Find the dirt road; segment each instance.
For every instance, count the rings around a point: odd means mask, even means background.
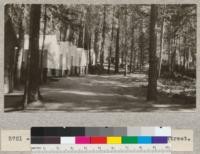
[[[157,102],[146,102],[147,76],[142,74],[134,74],[126,76],[120,75],[89,75],[85,77],[70,77],[62,78],[57,81],[51,82],[41,88],[41,93],[43,96],[43,106],[36,107],[32,105],[26,110],[23,112],[40,111],[53,111],[76,112],[140,112],[171,111],[191,111],[195,108],[195,103],[193,104],[189,101],[179,98],[175,98],[171,97],[164,93],[159,93]]]

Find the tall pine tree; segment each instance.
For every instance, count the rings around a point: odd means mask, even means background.
[[[31,5],[30,20],[29,41],[28,63],[27,66],[27,76],[25,89],[24,100],[25,106],[30,103],[33,102],[37,102],[39,99],[39,87],[40,83],[39,58],[39,39],[40,23],[41,9],[41,5],[37,4],[33,4]]]
[[[155,101],[157,98],[157,64],[156,49],[157,43],[156,32],[156,25],[158,13],[158,9],[156,5],[152,4],[151,6],[150,23],[150,29],[149,36],[150,40],[149,49],[149,74],[148,85],[147,100],[150,101]]]

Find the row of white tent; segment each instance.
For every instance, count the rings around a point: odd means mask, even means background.
[[[56,35],[47,35],[46,34],[44,43],[43,64],[43,68],[48,70],[49,71],[54,70],[65,71],[69,71],[74,68],[86,68],[88,65],[89,55],[89,51],[85,50],[82,48],[77,48],[76,46],[69,42],[58,42],[57,39]],[[24,48],[25,50],[24,55],[26,55],[29,48],[29,37],[27,34],[25,37]],[[40,35],[39,42],[39,46],[40,50],[42,50],[43,40],[43,35]],[[95,59],[95,55],[93,50],[91,50],[92,64],[94,64]],[[26,61],[26,58],[23,60]]]

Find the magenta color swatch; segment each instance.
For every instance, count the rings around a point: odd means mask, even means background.
[[[75,139],[76,144],[90,144],[90,137],[84,136],[77,136]]]

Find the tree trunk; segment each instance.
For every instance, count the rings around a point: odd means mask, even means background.
[[[69,29],[68,31],[68,25],[65,25],[64,29],[64,33],[62,41],[66,41],[68,37],[68,33]]]
[[[95,35],[94,38],[95,36],[94,41],[94,45],[95,59],[95,64],[96,66],[98,62],[99,52],[99,48],[98,44],[99,38],[99,32],[97,27],[96,25],[95,31]]]
[[[175,76],[174,75],[175,68],[176,64],[176,49],[177,45],[176,36],[174,32],[173,45],[173,51],[171,57],[171,70],[170,74],[171,72],[171,77]]]
[[[181,57],[182,59],[181,54],[181,35],[179,38],[179,47],[178,52],[179,50],[179,55],[178,68],[179,74],[181,71]]]
[[[78,38],[77,47],[82,48],[84,48],[83,44],[84,46],[83,41],[83,26],[81,25],[79,29],[79,34]]]
[[[82,37],[82,48],[85,48],[85,41],[86,27],[85,22],[83,22],[83,28],[82,32],[83,30]],[[85,16],[85,15],[84,14],[84,16]]]
[[[157,42],[156,33],[155,27],[156,27],[157,18],[158,10],[157,5],[153,4],[151,6],[150,23],[150,27],[149,38],[150,42],[149,47],[149,74],[148,83],[147,100],[149,101],[153,101],[157,100],[157,67],[156,46]]]
[[[158,76],[159,79],[161,71],[162,65],[163,52],[164,40],[164,31],[165,33],[164,29],[165,25],[165,21],[164,16],[161,23],[161,28],[160,43],[160,48],[159,61]]]
[[[188,48],[184,47],[183,60],[183,75],[185,73],[186,67],[186,49]],[[186,44],[187,40],[185,36],[184,39],[184,44]]]
[[[137,54],[137,50],[135,48],[135,36],[132,37],[134,37],[132,41],[134,41],[132,48],[133,46],[133,66],[132,71],[134,72],[136,70],[137,66],[137,60],[136,62],[137,58],[136,60],[137,56],[136,58]],[[134,33],[135,33],[135,32],[134,31]]]
[[[28,60],[27,73],[27,77],[25,90],[24,99],[25,106],[29,103],[34,102],[39,100],[39,87],[40,83],[39,68],[39,38],[40,24],[41,6],[40,4],[32,4],[31,6],[30,19],[29,46]]]
[[[124,66],[124,51],[122,49],[121,56],[121,63],[123,69]]]
[[[42,79],[47,77],[43,77],[43,63],[44,49],[45,45],[44,47],[45,43],[46,31],[47,17],[47,7],[45,4],[44,9],[44,24],[43,33],[43,37],[42,48],[40,58],[40,83],[41,85],[43,81],[44,80]]]
[[[59,39],[61,42],[62,38],[62,28],[60,26],[59,32],[60,36],[59,34]]]
[[[120,17],[119,13],[120,14],[118,11],[118,26],[117,30],[116,45],[115,60],[115,73],[119,73],[119,41],[120,37],[119,39],[120,29],[120,22],[119,15]]]
[[[112,47],[112,41],[111,43],[110,50],[109,50],[108,63],[108,68],[107,73],[110,74],[111,61]],[[112,39],[111,38],[111,40],[112,40]]]
[[[85,40],[84,42],[85,36],[85,24],[83,20],[85,18],[85,14],[83,14],[81,19],[80,20],[81,25],[80,25],[79,29],[79,33],[77,45],[79,48],[84,48]]]
[[[125,9],[125,63],[124,76],[128,75],[127,74],[127,61],[128,49],[127,36],[128,35],[127,28],[127,21],[128,23],[127,18],[127,6]]]
[[[141,22],[140,31],[139,43],[140,53],[140,73],[143,69],[144,61],[144,38],[143,25],[143,21]]]
[[[88,43],[89,59],[89,69],[88,67],[89,72],[91,72],[92,62],[91,48],[92,38],[92,34],[89,34]]]
[[[18,89],[20,85],[21,77],[21,72],[22,60],[22,56],[24,49],[24,22],[25,24],[24,17],[24,7],[22,4],[22,11],[20,16],[19,29],[19,47],[17,55],[15,72],[15,88],[17,88]]]
[[[5,25],[4,42],[4,75],[5,79],[4,82],[5,86],[4,89],[6,93],[9,93],[13,92],[14,84],[14,74],[15,68],[16,62],[15,64],[16,59],[15,52],[16,54],[16,50],[15,48],[17,45],[17,41],[18,41],[15,33],[12,21],[8,13],[8,8],[6,4],[5,9]]]
[[[105,44],[105,36],[106,22],[106,6],[104,6],[104,12],[103,19],[103,23],[102,38],[101,48],[100,57],[100,63],[102,68],[103,68],[104,60],[104,50],[105,46],[104,48]]]
[[[111,35],[110,47],[108,59],[108,74],[110,74],[111,61],[112,51],[112,46],[113,44],[112,45],[113,41],[114,25],[114,12],[115,10],[113,6],[112,22],[112,26]]]
[[[189,71],[190,67],[190,61],[189,63],[190,57],[191,48],[189,47],[188,46],[187,59],[187,71]]]
[[[129,69],[131,74],[133,72],[134,68],[132,67],[135,67],[135,60],[133,65],[133,53],[135,53],[135,49],[134,51],[135,45],[135,38],[134,34],[135,36],[134,32],[135,34],[135,29],[134,24],[132,27],[132,36],[131,45],[131,49],[130,62],[129,66],[130,68]],[[135,54],[134,57],[135,59]],[[133,24],[135,23],[131,23]]]
[[[16,52],[17,52],[15,48],[13,48],[12,52],[14,53],[10,54],[10,63],[9,78],[9,93],[12,93],[14,89],[14,78],[15,74],[14,76],[15,72],[16,58]]]
[[[74,37],[74,31],[70,25],[70,27],[69,30],[70,28],[69,32],[68,41],[74,44],[75,43],[74,40],[75,42]]]
[[[171,66],[171,59],[170,61],[171,57],[171,45],[172,47],[171,42],[171,34],[170,27],[171,27],[169,24],[168,32],[169,34],[167,39],[168,45],[168,72],[172,71],[171,70],[170,64]]]

